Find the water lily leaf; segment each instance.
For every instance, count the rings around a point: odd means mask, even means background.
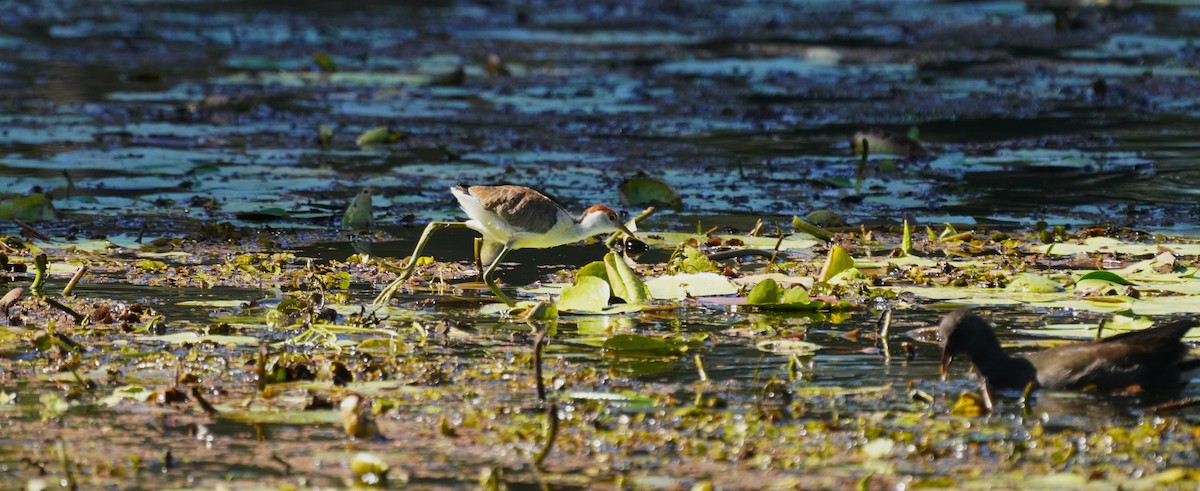
[[[751,287],[769,278],[775,280],[782,288],[790,288],[798,286],[809,288],[814,284],[814,279],[810,277],[789,276],[781,273],[762,273],[758,274],[749,274],[730,279],[734,284],[747,287]]]
[[[591,276],[577,278],[576,284],[563,287],[558,303],[558,310],[563,311],[586,313],[600,313],[607,306],[611,293],[609,283],[599,278]]]
[[[372,207],[372,193],[370,189],[363,189],[354,199],[347,208],[343,217],[342,228],[349,230],[370,230],[374,229],[375,224]]]
[[[122,402],[128,400],[136,402],[145,402],[151,399],[155,394],[155,392],[139,385],[127,385],[116,388],[109,396],[100,399],[100,403],[110,407],[116,406]]]
[[[1095,338],[1096,334],[1097,324],[1084,323],[1082,324],[1050,324],[1039,327],[1020,329],[1013,331],[1025,335],[1037,337],[1046,337],[1077,340],[1090,340]],[[1152,319],[1145,317],[1133,317],[1121,315],[1114,315],[1109,322],[1105,323],[1102,337],[1107,337],[1130,331],[1146,329],[1151,327],[1155,324]],[[1194,328],[1185,335],[1183,339],[1195,341],[1200,338],[1200,328]]]
[[[653,407],[656,402],[653,398],[630,391],[614,392],[584,391],[563,392],[563,397],[567,399],[605,402],[617,407]]]
[[[781,303],[786,304],[806,304],[810,302],[810,298],[807,289],[798,286],[790,289],[786,292],[781,300]]]
[[[217,417],[223,420],[229,420],[247,423],[306,425],[328,424],[341,423],[342,419],[338,411],[330,410],[309,411],[303,410],[289,410],[269,408],[265,406],[252,406],[247,409],[240,406],[217,406],[221,412]]]
[[[618,190],[620,202],[627,206],[635,206],[650,205],[677,210],[682,209],[683,204],[681,196],[671,185],[657,178],[645,176],[627,178],[620,183]]]
[[[805,216],[804,221],[817,227],[838,227],[847,225],[845,219],[835,211],[827,209],[819,209],[811,212]]]
[[[827,282],[837,274],[854,267],[854,260],[844,249],[839,246],[835,245],[830,251],[821,273],[818,277],[820,282]]]
[[[318,52],[313,55],[313,60],[321,71],[329,73],[337,70],[337,63],[327,54]]]
[[[132,338],[138,341],[150,341],[163,342],[176,345],[201,343],[206,342],[228,345],[253,346],[259,344],[259,338],[251,336],[229,335],[202,335],[196,332],[189,331],[170,334],[154,336],[139,336]]]
[[[16,219],[33,222],[34,221],[51,220],[55,218],[53,205],[45,195],[40,193],[34,193],[26,196],[18,196],[0,201],[0,218],[5,220]]]
[[[604,342],[603,349],[617,354],[628,354],[658,356],[680,356],[688,350],[686,343],[675,343],[663,338],[634,334],[619,334],[611,337]]]
[[[778,243],[780,250],[807,249],[817,246],[820,242],[811,238],[808,234],[800,233],[785,236],[781,243],[778,237],[725,234],[707,236],[702,234],[674,232],[655,232],[639,235],[648,245],[657,246],[672,247],[690,242],[703,243],[712,239],[720,240],[724,244],[734,247],[740,247],[773,250]]]
[[[683,273],[719,272],[721,269],[718,264],[711,260],[703,253],[696,248],[691,246],[685,246],[682,250],[682,254],[673,258],[668,265],[668,271]]]
[[[190,300],[177,302],[175,305],[180,306],[200,306],[220,308],[240,308],[246,306],[249,301],[243,300],[221,299],[215,299],[211,300]]]
[[[403,133],[393,132],[388,126],[380,126],[368,130],[362,133],[356,140],[357,145],[362,146],[391,143],[403,137]]]
[[[578,269],[575,276],[575,282],[578,283],[578,280],[583,277],[594,277],[599,278],[609,283],[609,278],[605,262],[601,261],[594,261]]]
[[[1129,299],[1131,312],[1136,315],[1157,316],[1187,313],[1192,314],[1200,314],[1200,301],[1194,296],[1166,296],[1162,297],[1143,298],[1136,300]]]
[[[839,285],[846,285],[869,284],[870,280],[862,271],[856,268],[849,268],[838,273],[828,280],[828,284]]]
[[[625,262],[621,256],[614,252],[608,252],[604,258],[604,262],[612,293],[619,298],[623,299],[628,304],[645,304],[649,296],[649,292],[646,286],[638,276]]]
[[[909,222],[907,219],[903,221],[903,229],[901,249],[902,253],[906,256],[914,253],[912,238],[911,227]]]
[[[1132,285],[1133,283],[1110,271],[1102,270],[1096,270],[1088,273],[1081,277],[1079,281],[1095,279],[1123,285]]]
[[[1087,254],[1106,253],[1112,253],[1142,256],[1158,254],[1162,245],[1153,243],[1131,243],[1108,237],[1097,236],[1087,238],[1081,243],[1057,243],[1040,245],[1032,249],[1037,252],[1058,256],[1074,255],[1082,252]],[[1200,254],[1200,243],[1171,244],[1170,248],[1175,255],[1193,255]],[[1124,270],[1116,270],[1119,274],[1125,277],[1131,276]]]
[[[793,227],[797,229],[797,231],[805,233],[823,241],[827,241],[833,238],[834,234],[814,224],[802,219],[797,216],[793,216],[792,223]]]
[[[757,342],[756,347],[758,350],[775,354],[788,356],[793,355],[803,357],[812,355],[824,347],[818,344],[792,339],[771,339]]]
[[[1014,277],[1006,287],[1006,291],[1011,292],[1042,293],[1051,293],[1064,291],[1059,283],[1039,275],[1028,273],[1022,273]]]
[[[1154,258],[1138,262],[1116,271],[1119,274],[1123,277],[1132,277],[1150,279],[1162,278],[1166,275],[1173,273],[1177,273],[1177,259],[1176,254],[1168,251],[1157,254]]]
[[[715,273],[708,272],[704,273],[668,275],[650,279],[645,283],[651,297],[657,299],[671,300],[689,297],[697,297],[721,295],[732,295],[738,293],[738,287],[726,277]]]
[[[1075,283],[1073,290],[1077,295],[1098,296],[1113,295],[1117,295],[1123,292],[1122,285],[1106,280],[1096,278],[1080,279]]]
[[[783,297],[784,292],[775,280],[768,278],[759,283],[751,290],[747,296],[746,303],[751,305],[772,304],[778,304]]]

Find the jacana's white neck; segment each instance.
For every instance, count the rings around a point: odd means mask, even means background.
[[[573,233],[577,236],[576,240],[580,240],[604,233],[608,232],[615,231],[611,224],[605,221],[603,215],[593,213],[584,215],[572,221],[571,225]]]

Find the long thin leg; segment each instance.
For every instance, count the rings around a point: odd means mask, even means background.
[[[484,270],[482,262],[482,253],[484,242],[483,238],[479,237],[474,239],[474,260],[477,268],[481,275]]]
[[[414,272],[416,264],[421,252],[434,232],[441,229],[448,228],[464,228],[468,225],[462,222],[433,222],[429,223],[418,241],[413,253],[410,257],[404,271],[401,275],[380,292],[373,301],[373,305],[386,305],[400,288]]]
[[[497,266],[502,260],[509,250],[507,245],[504,245],[491,263],[485,271],[483,275],[484,282],[495,295],[509,307],[515,306],[515,303],[504,294],[497,285],[491,276]]]

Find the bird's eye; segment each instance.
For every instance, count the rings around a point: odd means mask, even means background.
[[[611,221],[615,223],[617,220],[616,214],[612,213],[607,214],[607,215],[610,220]]]

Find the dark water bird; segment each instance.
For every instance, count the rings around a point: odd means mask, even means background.
[[[944,376],[956,355],[963,354],[968,356],[989,387],[997,389],[1022,389],[1031,384],[1036,388],[1073,390],[1092,388],[1103,391],[1120,391],[1140,388],[1144,390],[1170,390],[1180,388],[1185,382],[1183,372],[1200,368],[1200,359],[1185,359],[1190,348],[1180,339],[1192,328],[1200,324],[1196,319],[1183,319],[1147,329],[1120,334],[1096,341],[1070,344],[1020,356],[1011,356],[1003,350],[989,323],[973,312],[961,310],[944,316],[938,329],[943,347],[941,372]]]

